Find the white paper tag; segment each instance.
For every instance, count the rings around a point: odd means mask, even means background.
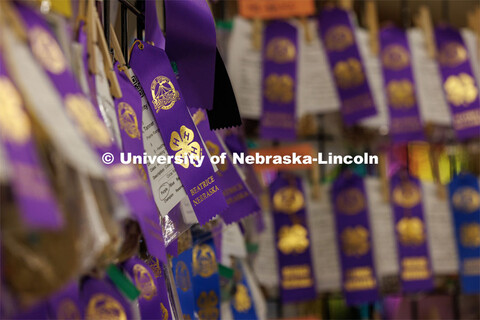
[[[252,25],[249,20],[237,16],[234,19],[234,25],[228,48],[228,72],[242,118],[259,119],[262,111],[261,98],[261,93],[262,63],[261,50],[254,49],[252,43]]]
[[[278,264],[276,254],[276,248],[274,236],[274,230],[272,212],[264,212],[263,215],[265,228],[258,238],[259,249],[253,263],[253,270],[260,284],[268,289],[277,288],[279,284],[278,275]]]
[[[329,191],[330,186],[322,186],[321,191],[320,200],[315,200],[310,197],[311,193],[309,185],[304,183],[305,196],[307,197],[306,207],[311,243],[310,249],[312,254],[313,266],[316,282],[317,291],[321,292],[326,291],[334,291],[341,290],[341,268],[338,255],[337,242],[335,234],[335,228],[334,215],[330,200]]]
[[[382,184],[379,178],[368,177],[364,180],[368,201],[369,217],[374,253],[374,259],[376,268],[377,276],[380,279],[385,276],[397,275],[399,271],[397,248],[394,225],[394,220],[391,202],[385,201],[382,195]]]
[[[5,58],[9,67],[10,75],[28,104],[26,106],[29,112],[35,115],[35,116],[57,149],[65,158],[68,163],[78,170],[91,176],[100,177],[104,176],[104,169],[97,156],[92,150],[86,142],[83,136],[68,117],[63,106],[63,101],[43,70],[34,58],[27,45],[18,39],[12,31],[8,28],[4,28],[4,49],[6,53]]]
[[[180,204],[180,208],[182,215],[183,220],[185,224],[193,224],[198,223],[198,220],[195,213],[190,201],[188,197],[185,196],[181,201]]]
[[[222,239],[221,243],[222,249],[222,264],[227,266],[231,264],[230,261],[230,257],[243,258],[247,258],[247,253],[244,238],[237,223],[233,223],[223,227],[222,234]]]
[[[105,75],[102,55],[99,48],[95,44],[94,48],[98,66],[98,72],[95,76],[95,82],[97,97],[97,101],[100,112],[105,123],[108,129],[110,134],[114,139],[114,141],[120,149],[122,147],[120,131],[115,106],[110,91],[108,80]]]
[[[367,78],[377,110],[377,115],[373,116],[361,121],[361,124],[367,127],[379,129],[384,132],[387,132],[389,127],[389,113],[386,99],[384,91],[384,87],[382,70],[380,60],[378,57],[371,52],[370,44],[369,40],[370,36],[367,30],[358,28],[356,30],[356,38],[360,54],[364,63]]]
[[[435,274],[447,274],[458,273],[458,257],[454,233],[453,220],[449,205],[448,200],[439,198],[437,194],[437,186],[431,182],[423,182],[422,185],[423,197],[422,197],[425,221],[428,238],[429,251],[432,264],[432,268]]]
[[[436,61],[428,56],[424,35],[421,29],[412,28],[407,33],[412,59],[412,64],[416,83],[417,95],[421,117],[424,122],[431,122],[435,124],[449,126],[451,125],[451,115],[442,88],[442,81]]]
[[[307,43],[305,35],[305,27],[297,22],[299,51],[298,60],[298,81],[296,102],[297,108],[297,117],[299,118],[306,114],[315,114],[338,111],[340,107],[339,99],[331,73],[326,54],[322,43],[319,39],[317,21],[316,19],[308,19],[307,26],[312,35],[312,41]]]

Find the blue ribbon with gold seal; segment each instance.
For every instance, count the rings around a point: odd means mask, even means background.
[[[459,257],[460,269],[460,279],[463,293],[476,294],[480,293],[480,202],[479,183],[475,176],[468,174],[461,174],[453,178],[449,185],[449,198],[454,221],[456,239]]]
[[[176,257],[172,259],[172,267],[174,278],[175,283],[180,304],[184,319],[195,319],[194,300],[195,299],[194,294],[192,282],[192,249],[188,249]]]
[[[236,265],[238,265],[241,271],[242,275],[241,281],[236,284],[235,292],[231,300],[231,308],[233,319],[237,320],[241,319],[250,320],[254,320],[258,319],[256,312],[255,305],[249,285],[244,271],[240,263]]]

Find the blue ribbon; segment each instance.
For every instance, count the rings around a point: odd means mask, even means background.
[[[195,314],[194,305],[194,295],[192,277],[193,274],[192,269],[192,249],[188,249],[181,254],[177,257],[172,259],[173,272],[178,296],[180,303],[182,312],[185,319],[195,319],[194,312]]]
[[[459,255],[460,271],[460,278],[463,293],[471,294],[480,293],[480,202],[479,183],[475,176],[468,174],[462,174],[455,177],[451,182],[449,186],[449,197],[454,220],[456,241]]]

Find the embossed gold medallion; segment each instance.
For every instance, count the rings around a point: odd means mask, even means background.
[[[244,312],[249,311],[252,305],[250,297],[248,293],[248,288],[244,285],[240,283],[238,285],[237,283],[235,294],[233,298],[233,306],[237,312]]]
[[[139,264],[135,264],[133,269],[135,284],[141,292],[141,296],[148,301],[152,299],[157,293],[157,289],[154,280],[148,271],[143,265]]]
[[[109,295],[101,293],[97,293],[91,297],[88,303],[86,313],[86,318],[89,320],[105,319],[112,320],[127,320],[126,314],[124,309],[122,305],[115,299]]]
[[[176,265],[175,272],[175,278],[176,286],[178,287],[184,292],[188,291],[191,287],[190,273],[189,272],[188,268],[184,262],[183,261],[179,261]]]
[[[468,223],[462,225],[460,231],[460,236],[461,244],[466,247],[479,247],[480,245],[480,224],[478,223]]]
[[[294,95],[293,89],[294,87],[294,82],[291,76],[287,74],[279,75],[272,72],[265,80],[264,96],[271,102],[278,103],[283,103],[283,104],[292,102]]]
[[[171,134],[170,143],[170,147],[173,151],[177,151],[175,155],[177,157],[181,157],[183,158],[188,157],[188,161],[183,162],[180,165],[187,169],[191,163],[195,168],[200,166],[199,162],[198,162],[202,155],[202,151],[199,144],[194,139],[194,131],[185,126],[181,126],[179,132],[173,131]]]
[[[350,28],[344,25],[339,25],[330,28],[327,32],[325,36],[325,42],[326,48],[330,51],[342,51],[354,44],[354,38]]]
[[[10,140],[18,144],[22,144],[28,141],[31,135],[31,128],[30,121],[25,111],[22,106],[22,101],[18,92],[10,80],[5,77],[0,77],[0,132],[5,140]]]
[[[193,266],[194,274],[199,275],[204,278],[207,278],[217,271],[217,264],[214,251],[210,245],[204,244],[199,244],[194,246],[193,253]]]
[[[400,109],[407,109],[413,107],[415,104],[414,86],[413,86],[412,82],[406,79],[401,80],[391,80],[387,85],[387,94],[389,103],[393,108]]]
[[[271,39],[267,45],[266,50],[266,58],[280,64],[290,62],[295,60],[296,54],[296,50],[295,46],[292,41],[287,38],[283,37],[276,37]]]
[[[213,142],[209,140],[208,140],[204,142],[211,156],[212,155],[220,156],[220,147],[216,144]],[[224,172],[228,169],[228,161],[225,161],[225,163],[220,163],[216,164],[216,165],[218,169],[217,174],[220,176],[222,176]]]
[[[297,188],[293,186],[288,186],[280,189],[274,194],[273,199],[273,203],[275,211],[276,211],[288,214],[292,214],[297,212],[304,207],[304,197],[301,191]]]
[[[88,139],[94,144],[101,147],[105,147],[110,146],[112,142],[106,126],[99,118],[94,108],[89,100],[81,94],[67,94],[64,101],[67,109],[67,113],[71,115],[77,122],[84,134],[86,134]]]
[[[382,52],[382,63],[386,68],[398,71],[410,65],[410,54],[403,46],[395,44],[391,44],[386,47]]]
[[[451,42],[444,45],[440,50],[438,60],[442,65],[450,67],[455,67],[466,61],[468,58],[467,50],[461,43],[455,42]]]
[[[356,214],[365,209],[365,198],[362,192],[357,188],[350,188],[340,192],[337,196],[335,201],[337,207],[340,212],[345,214],[352,215]]]
[[[361,64],[359,60],[355,58],[350,58],[344,61],[340,61],[335,64],[333,72],[335,77],[336,82],[339,87],[343,89],[347,89],[351,88],[356,87],[364,83],[365,79]]]
[[[138,127],[138,123],[136,114],[133,108],[129,104],[124,102],[120,102],[118,106],[118,116],[121,128],[121,129],[125,131],[130,138],[135,139],[137,138],[140,139],[140,132]]]
[[[452,197],[452,201],[453,205],[456,209],[465,213],[471,213],[476,211],[480,209],[480,195],[478,191],[471,187],[462,187],[455,191]]]
[[[56,40],[52,36],[49,32],[42,28],[37,26],[33,28],[29,31],[29,36],[31,44],[32,50],[35,56],[46,70],[54,74],[59,74],[65,71],[66,67],[66,61],[63,53]]]
[[[365,254],[369,251],[370,247],[369,240],[369,231],[365,227],[361,226],[354,227],[348,227],[343,230],[340,236],[342,245],[342,250],[346,256],[361,256]]]
[[[448,101],[455,106],[459,107],[462,106],[467,106],[476,100],[478,95],[478,90],[475,84],[474,80],[469,74],[465,73],[461,73],[457,75],[452,75],[448,77],[444,84],[444,88],[446,92]]]
[[[161,110],[167,110],[171,109],[174,105],[180,98],[179,93],[175,88],[169,78],[162,76],[158,76],[151,82],[151,90],[152,98],[155,109],[157,113]]]
[[[393,201],[398,205],[404,208],[410,209],[416,206],[420,203],[421,199],[421,191],[419,187],[415,184],[411,182],[400,182],[394,189],[392,193]]]
[[[423,244],[425,240],[424,226],[422,220],[417,217],[405,217],[400,219],[396,226],[396,229],[398,233],[400,241],[403,245],[410,246],[415,246]]]
[[[277,246],[280,251],[284,254],[288,254],[295,253],[299,254],[304,252],[308,249],[309,245],[309,241],[307,237],[308,232],[306,228],[299,224],[295,224],[291,226],[285,226],[281,227],[278,233],[278,242]]]

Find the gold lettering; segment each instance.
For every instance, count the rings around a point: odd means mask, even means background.
[[[368,267],[359,267],[357,268],[349,269],[346,273],[346,279],[344,285],[346,291],[353,291],[371,289],[376,286],[376,280],[373,276],[372,268]]]
[[[311,269],[310,265],[295,265],[293,266],[289,266],[283,267],[281,271],[282,275],[282,287],[285,289],[293,289],[304,288],[309,287],[313,285],[313,280],[311,274]]]
[[[417,280],[426,279],[430,277],[430,271],[428,265],[428,261],[426,257],[411,257],[403,259],[401,264],[402,268],[401,276],[403,280]]]

